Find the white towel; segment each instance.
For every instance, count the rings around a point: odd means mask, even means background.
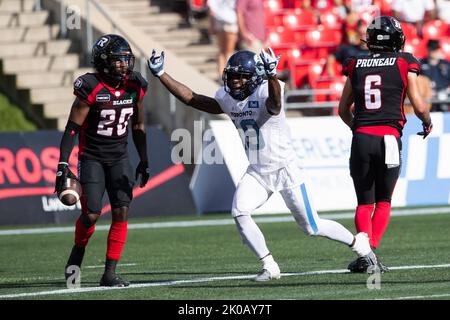
[[[385,135],[384,137],[385,151],[385,162],[387,166],[388,169],[397,167],[400,165],[399,152],[397,140],[395,136],[391,135]]]

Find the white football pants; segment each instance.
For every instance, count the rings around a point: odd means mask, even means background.
[[[255,174],[250,174],[247,172],[243,177],[239,183],[233,199],[232,212],[233,217],[237,225],[238,230],[245,243],[253,250],[260,259],[270,253],[265,244],[264,236],[256,224],[251,217],[252,213],[266,202],[273,193],[269,186],[263,184],[263,180],[255,178]],[[336,241],[341,242],[347,245],[351,245],[354,238],[351,232],[337,222],[330,220],[322,219],[318,216],[305,183],[303,182],[299,185],[279,191],[283,198],[285,203],[292,213],[299,227],[303,230],[305,234],[313,236],[323,236]],[[239,217],[246,216],[245,220]]]

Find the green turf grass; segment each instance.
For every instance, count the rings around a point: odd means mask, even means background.
[[[229,280],[199,283],[189,283],[165,286],[30,297],[26,299],[192,299],[196,300],[227,299],[379,299],[423,295],[449,294],[440,298],[450,299],[450,267],[433,269],[399,270],[381,275],[381,290],[369,290],[366,285],[367,274],[329,274],[302,276],[287,276],[275,281],[264,283],[257,283],[250,280]],[[135,284],[214,277],[248,275],[256,274],[261,266],[248,248],[242,244],[235,225],[194,227],[130,230],[121,263],[134,265],[118,267],[118,273]],[[64,289],[63,271],[73,240],[73,233],[57,233],[53,234],[1,236],[2,258],[0,262],[0,295],[19,293]],[[450,219],[448,213],[438,215],[393,217],[378,250],[379,255],[387,266],[430,265],[450,263],[448,252],[449,238],[447,229]],[[322,238],[306,237],[293,222],[276,223],[261,223],[260,227],[264,233],[269,247],[280,266],[282,273],[293,273],[320,270],[344,269],[356,256],[344,245]],[[107,231],[96,231],[88,247],[82,271],[82,287],[97,286],[102,273],[106,246]],[[353,220],[339,220],[353,232]],[[221,215],[214,218],[229,218],[229,216]],[[86,268],[86,266],[100,266],[96,268]],[[145,222],[154,222],[153,218]]]

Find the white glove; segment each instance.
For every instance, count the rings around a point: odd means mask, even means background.
[[[148,60],[147,62],[150,70],[154,76],[159,77],[165,72],[164,69],[164,51],[161,52],[160,56],[156,56],[156,52],[153,48],[152,55]]]
[[[267,52],[263,49],[262,51],[261,49],[260,57],[264,65],[264,68],[267,76],[274,76],[277,74],[277,70],[276,70],[278,63],[280,59],[280,55],[276,56],[275,55],[272,49],[269,47]]]

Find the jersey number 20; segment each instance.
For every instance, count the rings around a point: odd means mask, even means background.
[[[365,77],[364,93],[365,101],[365,105],[366,109],[372,110],[375,109],[380,109],[381,107],[381,90],[379,89],[373,88],[374,84],[375,86],[379,86],[382,84],[380,75],[369,75]]]
[[[99,122],[98,127],[97,134],[105,136],[111,136],[115,133],[117,136],[121,136],[126,133],[129,118],[133,113],[133,108],[121,108],[120,111],[120,115],[118,121],[115,126],[116,116],[119,110],[113,109],[105,109],[101,110],[100,116],[101,118]],[[116,127],[116,132],[113,131]]]

